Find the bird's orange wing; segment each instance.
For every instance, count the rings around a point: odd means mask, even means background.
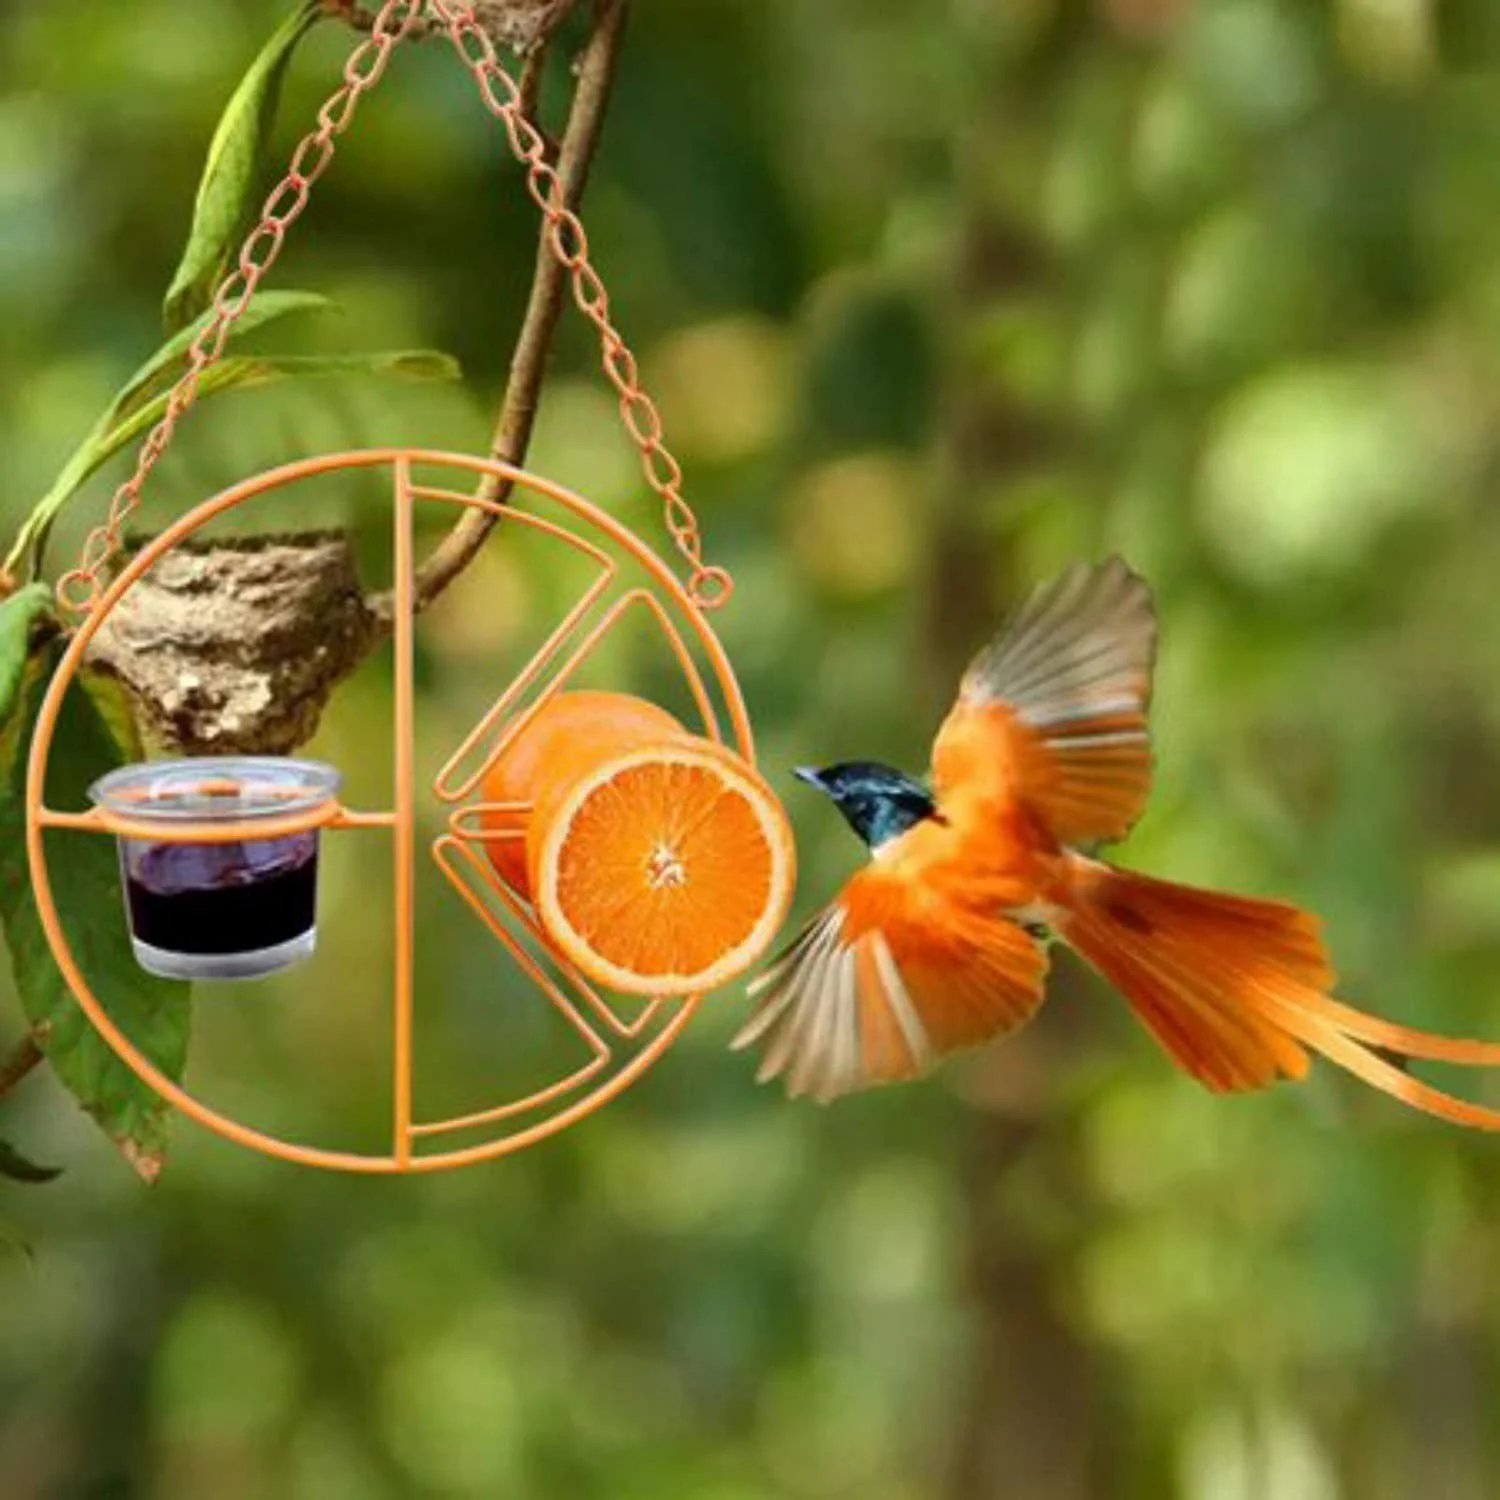
[[[1003,631],[972,663],[962,682],[959,699],[939,733],[933,752],[933,782],[941,805],[961,800],[1024,805],[1063,844],[1082,844],[1121,838],[1141,813],[1150,789],[1151,759],[1147,721],[1156,641],[1156,622],[1148,587],[1119,558],[1095,566],[1076,565],[1032,594]]]
[[[736,1048],[760,1047],[759,1082],[781,1075],[791,1096],[810,1094],[821,1102],[870,1086],[920,1076],[944,1055],[1011,1031],[1028,1019],[1041,1002],[1047,957],[1038,942],[1022,928],[1003,918],[982,917],[948,902],[922,886],[877,864],[858,872],[833,904],[813,920],[751,988],[759,1006],[733,1043]]]

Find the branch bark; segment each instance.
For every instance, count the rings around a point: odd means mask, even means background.
[[[508,379],[491,440],[490,455],[500,462],[523,464],[535,426],[543,384],[568,284],[568,272],[553,255],[543,224],[528,302],[513,354]],[[575,92],[555,164],[566,204],[575,210],[581,202],[601,136],[627,20],[628,0],[598,0],[592,32],[579,61]],[[466,508],[417,571],[414,588],[414,605],[419,612],[430,606],[473,560],[496,523],[492,512]],[[513,486],[487,478],[479,493],[487,502],[505,504]],[[394,600],[386,593],[371,602],[375,615],[383,622],[390,621]],[[533,99],[540,80],[539,68],[529,82],[523,76],[522,94]]]
[[[523,56],[543,47],[577,4],[577,0],[472,0],[476,18],[496,43],[508,46]],[[370,5],[357,0],[322,0],[323,12],[361,31],[373,29],[377,12]],[[409,34],[418,39],[442,32],[445,23],[433,15],[417,20]]]

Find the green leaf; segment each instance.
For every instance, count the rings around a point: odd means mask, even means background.
[[[160,389],[166,378],[180,374],[188,349],[214,316],[210,308],[166,341],[121,387],[100,426],[101,431],[114,425],[144,398]],[[235,323],[230,339],[237,341],[257,329],[292,315],[333,310],[337,304],[319,292],[262,290],[250,301]]]
[[[192,225],[184,253],[164,302],[164,317],[169,330],[180,328],[204,309],[248,219],[265,148],[278,103],[283,79],[297,44],[318,20],[322,9],[317,0],[306,0],[274,33],[235,90],[213,136],[198,191]]]
[[[15,573],[30,553],[36,568],[45,539],[58,513],[94,472],[118,449],[109,446],[111,435],[149,398],[160,393],[177,370],[189,346],[207,324],[211,315],[207,313],[166,342],[123,385],[104,413],[77,448],[21,528],[4,565],[6,572]],[[297,291],[266,291],[249,303],[230,336],[232,341],[289,316],[333,308],[331,300],[319,294]],[[159,404],[153,409],[159,414],[165,407]]]
[[[202,389],[207,394],[233,388],[242,389],[266,385],[289,379],[324,378],[360,375],[424,382],[454,381],[461,378],[461,367],[454,358],[438,351],[417,350],[310,356],[253,355],[232,357],[207,371]]]
[[[127,689],[114,675],[85,665],[77,679],[88,694],[123,763],[146,759],[146,752],[132,699]]]
[[[4,1139],[0,1137],[0,1176],[19,1182],[30,1184],[43,1184],[54,1180],[61,1175],[61,1169],[38,1166],[25,1157]]]
[[[35,719],[57,653],[49,648],[30,657],[22,680],[21,709],[0,732],[0,914],[22,1005],[56,1073],[117,1145],[141,1178],[152,1182],[161,1170],[167,1143],[168,1106],[121,1062],[93,1028],[66,987],[47,946],[33,898],[24,845],[24,795],[27,757]],[[48,837],[48,866],[65,933],[80,967],[119,1026],[166,1076],[179,1080],[186,1061],[190,1022],[189,986],[149,977],[135,962],[126,924],[115,840],[103,836],[65,832]],[[50,806],[75,810],[86,805],[87,786],[122,760],[115,740],[89,693],[74,687],[65,698],[50,756],[47,797]]]
[[[31,584],[0,603],[0,726],[8,722],[20,691],[30,649],[30,640],[34,624],[48,612],[52,601],[52,591],[45,584]]]
[[[455,380],[461,377],[461,366],[450,356],[434,351],[408,351],[330,356],[287,356],[271,355],[231,356],[206,369],[198,387],[199,402],[230,391],[262,387],[290,379],[366,375],[424,381]],[[134,410],[100,438],[89,465],[87,477],[111,457],[146,434],[163,417],[170,396],[164,392]]]
[[[462,369],[452,357],[435,351],[410,351],[328,356],[231,356],[208,368],[199,383],[199,402],[235,389],[260,387],[286,379],[360,374],[426,381],[459,379]],[[34,558],[58,514],[77,491],[104,463],[152,429],[165,413],[170,393],[163,392],[140,404],[112,426],[101,426],[87,439],[27,519],[5,563],[6,571],[16,570],[29,552]]]

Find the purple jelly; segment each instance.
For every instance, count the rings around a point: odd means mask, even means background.
[[[134,937],[154,948],[186,954],[217,955],[274,948],[303,936],[315,927],[318,859],[317,834],[303,833],[274,840],[232,844],[146,844],[128,840],[123,853],[127,901]]]

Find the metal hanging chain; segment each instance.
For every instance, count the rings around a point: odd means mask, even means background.
[[[548,159],[545,139],[526,115],[519,89],[501,64],[493,42],[478,21],[471,0],[430,0],[432,13],[441,21],[464,63],[474,75],[486,108],[501,121],[515,157],[526,170],[528,192],[544,217],[544,234],[555,258],[570,274],[575,304],[596,329],[601,341],[603,370],[619,396],[621,420],[639,453],[646,482],[663,502],[665,526],[690,569],[686,590],[700,610],[713,610],[727,603],[733,592],[733,578],[725,568],[704,564],[701,532],[696,514],[682,495],[683,469],[665,443],[662,419],[656,405],[642,387],[637,359],[612,321],[607,289],[591,262],[588,238],[580,217],[568,207],[563,186]]]
[[[655,404],[641,387],[637,360],[611,320],[607,290],[590,260],[587,237],[581,219],[567,205],[560,180],[546,157],[546,141],[526,117],[521,97],[468,0],[386,0],[346,64],[343,83],[318,113],[318,127],[296,147],[287,175],[270,194],[234,268],[216,290],[210,319],[188,349],[186,370],[170,394],[164,415],[144,441],[133,474],[114,494],[106,520],[87,536],[79,566],[59,579],[56,596],[62,609],[80,615],[95,606],[102,592],[102,576],[121,548],[124,525],[139,506],[144,486],[196,398],[204,372],[222,356],[232,330],[282,250],[287,232],[306,209],[313,186],[333,162],[337,140],[351,124],[361,98],[381,80],[393,50],[429,12],[442,23],[460,56],[477,81],[485,105],[503,124],[513,153],[526,170],[528,192],[543,214],[546,243],[571,277],[576,304],[600,333],[603,370],[619,395],[622,422],[640,454],[645,479],[663,501],[666,528],[690,569],[686,590],[699,609],[712,610],[729,601],[734,582],[726,569],[704,564],[699,521],[682,494],[683,470],[664,442],[663,425]]]

